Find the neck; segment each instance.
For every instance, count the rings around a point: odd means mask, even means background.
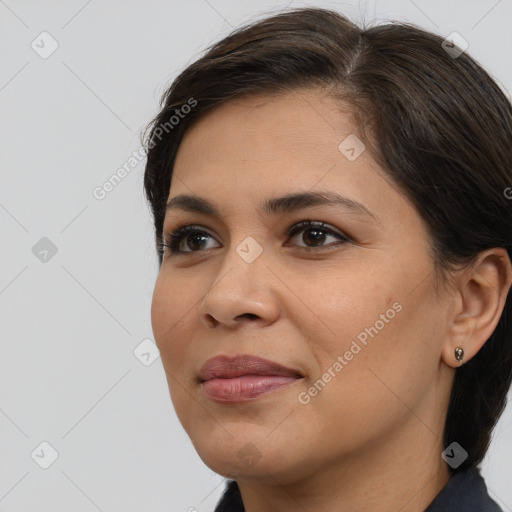
[[[279,474],[270,475],[264,483],[241,479],[238,483],[246,512],[267,512],[271,511],[290,512],[298,510],[344,512],[372,512],[376,510],[383,512],[423,512],[447,483],[451,476],[448,467],[440,455],[444,449],[442,438],[412,414],[409,424],[404,426],[401,432],[394,432],[384,443],[381,437],[378,444],[369,444],[360,450],[324,467],[305,478],[283,485]]]

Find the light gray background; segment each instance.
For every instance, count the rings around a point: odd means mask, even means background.
[[[143,161],[101,201],[92,194],[140,148],[139,131],[157,111],[157,102],[166,85],[208,45],[247,20],[259,18],[265,11],[307,5],[300,2],[214,0],[168,1],[0,1],[0,103],[1,115],[0,226],[1,231],[0,310],[1,361],[0,375],[0,511],[184,511],[212,511],[224,487],[224,479],[204,466],[174,414],[160,357],[147,366],[153,355],[137,357],[134,352],[144,339],[153,340],[149,312],[152,292],[158,268],[153,243],[152,223],[142,191]],[[512,30],[512,0],[379,1],[313,2],[306,4],[335,8],[356,20],[407,20],[445,36],[456,30],[470,43],[468,51],[510,91],[512,82]],[[507,512],[512,510],[512,414],[509,406],[499,423],[483,471],[491,494]],[[32,42],[50,48],[39,36],[45,30],[58,42],[58,49],[45,60],[31,48]],[[57,253],[43,262],[32,251],[33,246],[45,236],[57,247]],[[51,461],[51,450],[40,443],[47,442],[58,452],[58,458],[45,470],[40,465]]]

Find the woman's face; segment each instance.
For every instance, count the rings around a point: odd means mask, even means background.
[[[360,146],[349,117],[337,109],[338,103],[313,89],[271,96],[253,95],[223,104],[200,119],[184,136],[175,163],[169,200],[185,194],[209,203],[216,213],[176,207],[168,209],[164,225],[165,237],[178,227],[193,225],[196,231],[176,241],[182,253],[166,251],[153,294],[152,322],[176,413],[201,458],[212,470],[225,476],[290,482],[346,461],[385,457],[393,464],[392,450],[400,446],[417,454],[421,448],[410,448],[421,437],[439,444],[452,374],[441,359],[448,299],[434,292],[434,269],[424,223],[409,201],[386,178],[368,151]],[[206,361],[217,355],[262,357],[294,370],[301,378],[267,378],[264,382],[276,386],[265,393],[254,395],[247,391],[263,384],[260,376],[245,380],[199,382],[199,372]],[[329,194],[346,198],[339,203],[278,198],[300,194]],[[289,229],[306,220],[325,225],[298,227],[289,235]]]

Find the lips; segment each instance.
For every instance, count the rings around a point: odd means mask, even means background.
[[[202,389],[207,397],[216,402],[227,404],[232,404],[251,401],[255,400],[274,391],[288,386],[303,378],[299,371],[284,366],[272,361],[249,355],[235,357],[217,356],[207,361],[200,371],[198,377]]]
[[[198,378],[202,382],[212,379],[230,379],[249,375],[256,376],[279,376],[283,377],[300,378],[304,376],[296,370],[283,366],[276,362],[250,355],[245,355],[232,357],[221,355],[210,359],[204,364],[199,373]]]

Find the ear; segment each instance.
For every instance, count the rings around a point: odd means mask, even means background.
[[[475,356],[492,334],[498,324],[506,302],[507,296],[512,284],[512,266],[506,250],[502,248],[493,248],[481,253],[475,262],[458,276],[456,280],[457,285],[454,297],[455,303],[454,312],[449,321],[447,337],[443,346],[442,355],[443,362],[452,367],[460,366]],[[455,356],[455,350],[458,346],[464,350],[463,360],[458,361]]]

